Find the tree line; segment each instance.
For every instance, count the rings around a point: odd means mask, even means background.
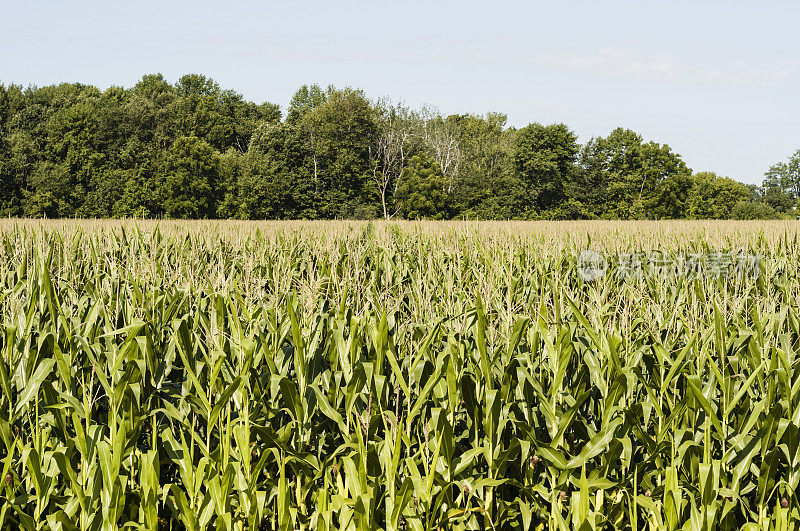
[[[360,89],[302,86],[292,98],[285,115],[277,104],[248,102],[238,92],[222,89],[213,79],[197,74],[184,75],[174,85],[159,74],[145,76],[131,88],[112,87],[105,90],[75,82],[43,87],[0,86],[0,217],[145,217],[268,219],[396,218],[563,219],[773,218],[793,216],[800,192],[800,152],[767,170],[762,186],[748,185],[708,172],[693,172],[669,146],[645,139],[624,127],[580,145],[577,135],[564,124],[532,124],[518,129],[507,125],[507,116],[499,113],[444,115],[430,108],[415,109],[383,99],[371,100]]]

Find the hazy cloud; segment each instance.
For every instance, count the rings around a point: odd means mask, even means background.
[[[576,70],[590,70],[599,75],[614,76],[625,76],[673,82],[704,83],[743,83],[760,85],[794,83],[800,80],[800,60],[788,61],[765,61],[757,63],[723,58],[715,60],[713,64],[699,65],[669,53],[647,53],[615,48],[603,48],[590,52],[578,52],[556,51],[539,54],[529,54],[523,62],[546,65],[557,68]]]

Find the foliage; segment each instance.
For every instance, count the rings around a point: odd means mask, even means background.
[[[718,195],[706,178],[699,187],[680,155],[663,145],[622,127],[579,146],[576,134],[563,124],[532,124],[520,129],[508,126],[508,117],[501,113],[444,115],[429,106],[418,110],[385,99],[371,100],[359,89],[302,85],[291,98],[284,120],[277,104],[252,102],[201,74],[186,74],[172,84],[160,74],[143,76],[132,88],[112,86],[105,90],[75,82],[43,87],[0,86],[0,216],[63,217],[172,217],[266,219],[392,218],[403,213],[403,201],[413,194],[434,217],[497,219],[685,218],[699,215],[732,216],[731,208],[703,207],[704,198]],[[767,203],[779,217],[793,214],[798,201],[800,153],[772,167],[748,201]],[[445,182],[443,195],[423,178],[420,190],[400,190],[405,167],[414,156],[433,161]]]
[[[779,217],[775,209],[769,204],[765,202],[739,201],[733,207],[731,211],[731,216],[735,219],[745,220],[760,219],[775,219]]]
[[[690,217],[704,219],[729,219],[734,205],[748,200],[750,193],[746,186],[729,178],[719,177],[711,172],[702,172],[695,175],[694,192],[689,202],[688,208]]]
[[[529,204],[538,210],[546,210],[554,207],[565,199],[566,188],[570,186],[574,170],[575,159],[579,149],[576,135],[563,124],[545,126],[538,124],[531,124],[517,133],[515,137],[513,159],[515,168],[520,178],[521,184]]]
[[[780,191],[787,194],[796,201],[800,196],[800,150],[798,150],[785,162],[781,162],[772,166],[765,174],[765,186],[771,188],[775,188]]]
[[[758,278],[606,277],[588,285],[577,275],[576,255],[588,225],[534,225],[485,233],[465,224],[441,228],[363,225],[249,226],[169,225],[154,227],[7,225],[0,235],[0,527],[17,529],[378,529],[679,529],[795,528],[798,524],[800,369],[795,348],[800,336],[798,262],[800,240],[794,231],[670,225],[659,231],[613,224],[592,243],[609,251],[637,244],[670,252],[707,252],[726,242],[732,252],[759,252],[762,269]]]
[[[208,143],[197,137],[179,137],[170,149],[164,162],[163,175],[164,215],[173,218],[193,218],[193,219],[214,217],[219,165],[219,156]]]
[[[438,166],[434,161],[422,154],[413,156],[404,170],[401,179],[396,195],[396,199],[400,206],[400,212],[405,219],[447,219],[451,216],[448,210],[449,198],[447,191],[447,183]]]
[[[688,185],[687,178],[691,172],[678,154],[673,153],[669,146],[651,142],[644,143],[642,136],[628,129],[617,128],[606,137],[592,139],[584,147],[581,154],[581,173],[579,181],[584,189],[576,195],[587,205],[593,208],[597,215],[609,218],[635,219],[644,217],[657,218],[686,217],[685,205]]]

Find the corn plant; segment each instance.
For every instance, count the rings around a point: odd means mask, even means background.
[[[774,224],[764,231],[747,224],[582,224],[281,224],[6,222],[0,228],[0,525],[4,529],[102,530],[111,529],[530,529],[798,529],[800,469],[799,241],[793,224]],[[578,255],[587,246],[611,255],[629,249],[687,254],[729,251],[761,256],[758,277],[654,275],[628,278],[610,273],[590,283],[579,276]]]

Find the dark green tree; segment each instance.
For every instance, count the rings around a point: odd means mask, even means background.
[[[571,185],[575,172],[575,163],[579,148],[576,135],[565,124],[554,124],[545,126],[540,124],[531,124],[516,133],[513,149],[513,162],[525,197],[537,212],[545,211],[556,207],[566,199],[566,194]]]
[[[315,189],[308,164],[309,159],[302,132],[299,127],[287,124],[275,124],[267,123],[261,125],[253,136],[240,173],[238,177],[238,206],[237,217],[248,219],[275,219],[314,218],[318,217]]]
[[[522,210],[524,206],[517,203],[519,198],[514,194],[519,188],[519,179],[513,168],[512,153],[514,131],[506,128],[507,115],[490,112],[483,116],[473,115],[465,115],[459,120],[460,130],[459,141],[462,159],[456,184],[453,190],[455,206],[465,217],[499,219],[514,217],[516,212]]]
[[[371,217],[377,216],[379,200],[377,192],[369,183],[371,172],[370,152],[371,142],[378,132],[373,107],[360,90],[347,88],[340,90],[328,90],[324,103],[307,111],[297,123],[305,138],[307,151],[313,171],[313,184],[319,207],[319,215],[324,218]]]
[[[334,90],[333,87],[329,87],[327,91],[323,90],[320,86],[316,84],[309,85],[303,85],[296,91],[291,100],[288,108],[287,119],[287,123],[292,124],[297,124],[310,112],[324,104],[328,98],[328,94]]]
[[[403,172],[396,195],[400,208],[401,216],[406,219],[448,219],[452,215],[450,198],[446,190],[447,184],[439,166],[434,161],[424,154],[420,154],[412,157]]]
[[[794,214],[800,192],[800,152],[769,169],[761,186],[748,188],[746,198],[735,182],[702,176],[696,178],[669,146],[645,141],[635,132],[619,128],[604,138],[591,139],[579,152],[576,137],[564,124],[546,126],[533,124],[519,131],[506,125],[507,117],[501,113],[444,115],[426,108],[416,111],[383,100],[370,101],[361,90],[305,85],[293,95],[284,122],[278,105],[252,102],[201,74],[187,74],[172,84],[160,74],[145,75],[131,88],[113,86],[103,90],[77,82],[38,87],[0,86],[0,216],[105,217],[367,218],[392,216],[489,219],[530,218],[564,219],[595,218],[759,217]]]
[[[679,172],[681,173],[672,173],[661,179],[658,185],[649,193],[645,203],[646,217],[657,219],[676,219],[688,217],[688,202],[691,196],[695,181],[689,173]]]
[[[651,210],[674,193],[679,204],[685,190],[686,176],[691,175],[691,171],[677,154],[667,145],[654,142],[645,143],[640,135],[630,130],[619,128],[610,133],[608,137],[591,139],[584,147],[581,153],[579,179],[581,191],[578,196],[584,204],[598,216],[611,218],[634,219],[649,217],[671,217],[682,209],[678,206],[662,206],[656,211]]]
[[[766,202],[758,202],[750,200],[743,200],[735,204],[731,211],[731,217],[735,219],[745,220],[764,219],[780,219],[780,214]]]
[[[762,200],[768,204],[778,212],[786,213],[794,211],[800,198],[800,150],[797,150],[787,161],[772,165],[765,174],[765,178],[762,185]]]
[[[771,181],[779,185],[796,199],[800,196],[800,150],[797,150],[786,162],[782,162],[772,166],[766,173],[767,178]]]
[[[215,216],[217,184],[219,165],[219,155],[205,140],[192,136],[182,136],[176,140],[167,153],[162,169],[162,177],[163,215],[172,218],[211,218]]]
[[[712,172],[701,172],[694,175],[694,183],[688,203],[688,213],[689,217],[700,219],[729,219],[733,217],[733,207],[739,203],[748,201],[750,194],[747,186],[727,177],[720,177]]]

